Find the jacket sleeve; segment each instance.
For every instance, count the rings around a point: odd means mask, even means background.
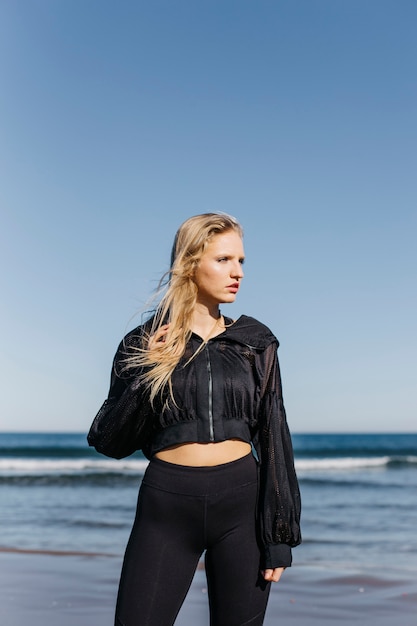
[[[141,382],[140,371],[136,369],[125,370],[125,361],[141,343],[140,333],[132,331],[120,344],[114,358],[111,376],[110,389],[107,397],[96,416],[90,428],[87,438],[89,445],[95,447],[97,451],[107,456],[120,459],[130,455],[143,446],[149,434],[151,423],[151,412],[146,390]]]
[[[258,441],[256,446],[260,463],[260,485],[259,512],[261,533],[264,546],[264,568],[289,567],[292,561],[291,548],[296,546],[301,542],[300,525],[301,502],[299,488],[294,466],[293,450],[283,402],[281,379],[277,353],[277,343],[274,342],[263,351],[259,372],[261,384],[260,413],[258,423]]]

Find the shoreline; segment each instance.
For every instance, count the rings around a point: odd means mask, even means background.
[[[21,548],[2,546],[0,546],[0,554],[11,554],[34,555],[57,556],[67,556],[98,557],[107,557],[114,558],[118,556],[117,554],[113,553],[80,551],[74,550],[65,550]]]
[[[0,552],[0,623],[6,626],[42,626],[47,623],[58,623],[62,626],[112,626],[113,614],[122,559],[120,555],[68,551],[15,549],[1,547]],[[281,620],[288,626],[321,626],[325,622],[331,625],[341,622],[347,625],[359,623],[363,626],[374,626],[377,620],[379,626],[414,626],[417,609],[417,585],[414,574],[398,568],[376,575],[374,571],[334,569],[304,564],[291,567],[278,584],[273,585],[264,626],[273,626]],[[199,567],[185,602],[174,626],[208,626],[207,590],[203,568]]]

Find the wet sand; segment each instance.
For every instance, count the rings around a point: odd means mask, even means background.
[[[113,613],[121,564],[121,558],[113,556],[75,554],[64,552],[25,552],[0,550],[0,625],[5,626],[44,626],[55,624],[62,626],[113,626]],[[315,567],[296,565],[285,573],[280,583],[273,586],[264,626],[273,626],[280,623],[288,626],[359,625],[366,626],[415,626],[417,610],[417,584],[412,573],[399,570],[371,574],[358,571],[337,571]],[[207,594],[204,571],[198,570],[187,598],[176,622],[176,626],[208,626]]]

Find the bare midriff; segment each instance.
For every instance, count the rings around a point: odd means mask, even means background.
[[[251,452],[251,447],[249,443],[236,439],[231,439],[226,441],[211,443],[187,443],[167,448],[156,453],[155,457],[159,459],[170,463],[187,466],[201,467],[208,466],[214,466],[234,461],[245,456]]]

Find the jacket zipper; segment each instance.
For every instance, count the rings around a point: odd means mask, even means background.
[[[213,386],[212,381],[212,374],[210,358],[209,351],[207,343],[205,348],[206,352],[207,363],[208,383],[208,408],[209,430],[209,438],[212,443],[214,440],[214,426],[213,422],[212,401],[212,391]]]

